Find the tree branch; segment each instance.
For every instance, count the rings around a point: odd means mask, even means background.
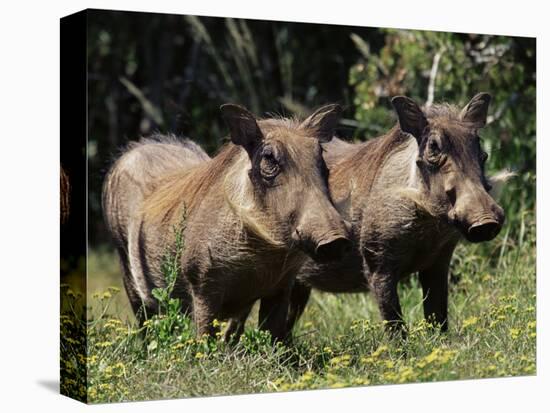
[[[124,77],[120,77],[119,80],[133,96],[137,98],[146,114],[152,118],[158,125],[162,126],[164,123],[162,114],[161,110],[156,107],[145,95],[137,86],[128,79]]]
[[[444,48],[441,48],[434,56],[431,71],[430,69],[430,73],[426,103],[425,107],[429,107],[433,104],[435,92],[435,82],[437,75],[439,63],[442,55],[444,51]]]

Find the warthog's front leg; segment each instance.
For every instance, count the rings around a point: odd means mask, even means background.
[[[290,289],[286,289],[281,292],[271,297],[265,297],[261,299],[259,315],[259,327],[270,332],[273,340],[276,341],[284,341],[287,337],[287,318],[289,307]]]
[[[431,268],[419,272],[419,278],[422,286],[423,294],[423,305],[425,318],[429,321],[434,321],[440,325],[442,331],[448,331],[448,273],[450,260],[455,246],[445,251],[440,255]]]
[[[370,289],[374,295],[378,305],[383,320],[387,322],[386,326],[387,330],[393,334],[400,333],[404,336],[406,334],[405,329],[405,325],[403,321],[401,308],[397,290],[398,277],[391,273],[387,272],[373,272],[366,275]]]
[[[292,331],[295,325],[298,320],[302,315],[304,311],[310,296],[311,292],[311,287],[297,280],[296,280],[294,285],[291,291],[290,300],[289,310],[287,320],[286,331],[286,335],[290,337]]]
[[[215,295],[198,294],[194,291],[193,296],[193,309],[194,319],[198,336],[207,335],[211,337],[216,337],[216,335],[219,331],[219,326],[213,324],[219,311],[220,303],[219,298]]]
[[[228,325],[224,335],[224,339],[226,343],[234,342],[238,342],[240,338],[244,332],[246,321],[249,315],[252,308],[252,305],[243,310],[238,316],[233,317],[228,321]]]

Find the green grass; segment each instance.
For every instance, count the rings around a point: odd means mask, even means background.
[[[451,268],[458,281],[452,284],[450,295],[450,329],[444,335],[423,320],[420,287],[415,276],[400,286],[400,295],[410,334],[406,341],[389,338],[384,332],[375,303],[367,294],[337,295],[314,293],[303,317],[295,331],[296,341],[293,347],[271,346],[268,335],[254,328],[255,319],[250,320],[245,335],[237,345],[231,347],[219,340],[196,338],[190,320],[167,308],[166,315],[154,318],[141,332],[136,329],[124,292],[120,290],[118,263],[114,254],[102,250],[89,256],[90,265],[87,331],[87,364],[88,401],[93,403],[195,396],[265,392],[364,385],[527,375],[536,374],[535,269],[535,234],[534,213],[523,213],[513,224],[514,236],[505,230],[495,241],[480,245],[459,245]],[[65,351],[65,372],[68,377],[75,372],[69,351]],[[62,329],[74,334],[74,320],[62,319]],[[62,381],[62,386],[76,386],[78,381]]]

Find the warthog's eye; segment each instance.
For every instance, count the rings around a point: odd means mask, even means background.
[[[262,157],[260,163],[260,171],[263,178],[268,181],[272,181],[280,172],[280,166],[271,148],[266,147],[262,153]]]
[[[440,149],[438,144],[435,140],[431,140],[429,143],[429,153],[432,155],[437,155],[440,153]]]

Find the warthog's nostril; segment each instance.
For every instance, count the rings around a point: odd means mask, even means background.
[[[320,242],[317,246],[315,252],[316,259],[321,262],[336,261],[341,259],[347,254],[351,251],[351,243],[348,239],[343,237],[333,239],[329,240]]]
[[[472,225],[468,230],[467,239],[472,242],[480,242],[492,240],[499,232],[501,228],[501,224],[495,220],[491,219],[480,221]]]

